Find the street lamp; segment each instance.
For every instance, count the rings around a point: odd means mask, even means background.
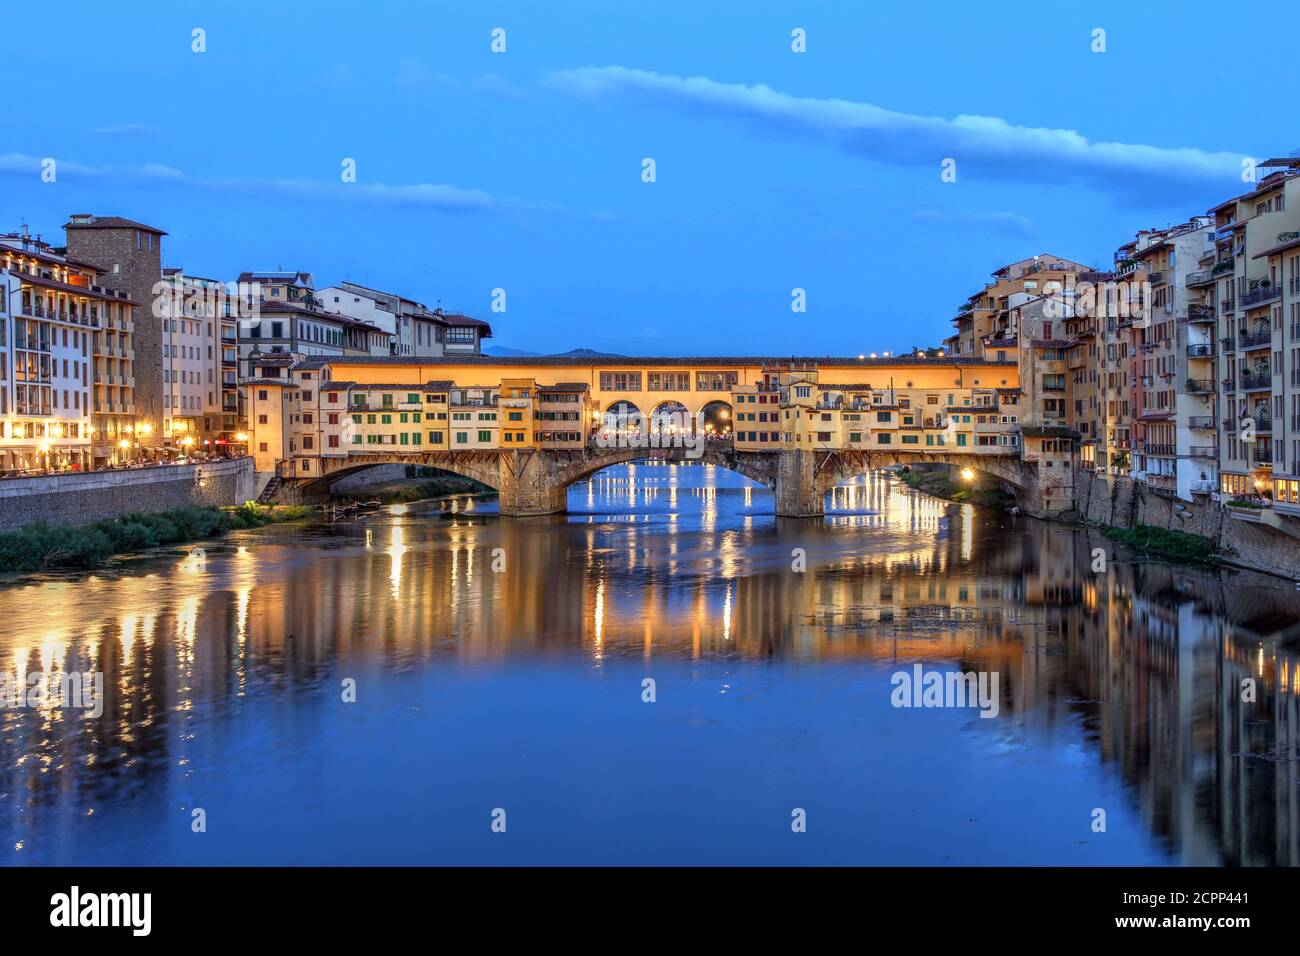
[[[962,469],[960,474],[963,481],[968,483],[974,480],[975,476],[974,470],[968,467]]]

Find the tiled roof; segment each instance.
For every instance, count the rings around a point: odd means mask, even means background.
[[[159,235],[169,235],[165,231],[133,220],[115,216],[107,216],[103,217],[90,217],[89,221],[79,222],[69,221],[63,229],[94,229],[123,228],[144,230]]]
[[[938,358],[918,358],[911,356],[870,359],[844,357],[701,356],[687,357],[641,356],[540,356],[536,357],[466,356],[444,356],[438,357],[379,356],[362,357],[358,356],[335,357],[313,356],[304,360],[305,364],[428,366],[553,367],[582,367],[599,368],[663,366],[668,367],[730,368],[737,366],[772,366],[793,361],[821,367],[972,367],[993,367],[1016,368],[1017,362],[947,356]]]

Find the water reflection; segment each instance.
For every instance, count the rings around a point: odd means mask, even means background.
[[[327,736],[351,740],[335,703],[341,675],[370,687],[411,677],[450,684],[542,666],[589,682],[621,669],[724,678],[720,694],[758,683],[775,699],[792,682],[816,681],[818,701],[846,724],[868,720],[879,729],[840,756],[865,785],[879,766],[899,758],[887,748],[898,712],[863,713],[861,685],[881,686],[880,674],[918,660],[1000,672],[1001,720],[932,728],[911,743],[950,763],[985,752],[1026,776],[983,785],[1010,807],[982,862],[1020,862],[1017,801],[1058,774],[1040,755],[1069,762],[1092,784],[1114,778],[1121,801],[1111,816],[1136,820],[1123,861],[1292,865],[1299,862],[1296,769],[1300,667],[1294,649],[1300,602],[1288,584],[1245,572],[1195,571],[1117,558],[1103,575],[1090,570],[1097,541],[1084,533],[926,498],[879,474],[835,490],[825,522],[777,520],[768,493],[728,473],[682,466],[637,465],[597,476],[571,491],[569,517],[499,521],[484,502],[408,508],[356,522],[244,533],[207,547],[204,559],[159,557],[82,579],[19,584],[0,591],[0,668],[20,679],[34,667],[103,671],[110,692],[98,719],[55,708],[0,710],[0,827],[8,862],[191,862],[175,818],[207,793],[240,790],[222,769],[252,750],[268,777],[330,774]],[[405,763],[408,707],[350,752]],[[688,722],[661,729],[663,749],[698,754],[700,728]],[[600,788],[616,804],[629,781],[583,779],[567,785]],[[265,862],[294,862],[300,847],[276,847],[272,836]],[[339,808],[333,826],[355,825],[354,810]],[[896,860],[864,846],[855,861]],[[1245,679],[1255,681],[1255,702],[1242,702]],[[506,714],[515,706],[502,690],[494,700]]]

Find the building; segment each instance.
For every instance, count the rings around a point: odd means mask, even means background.
[[[250,378],[257,358],[267,353],[279,353],[299,358],[314,356],[388,356],[391,352],[392,334],[379,326],[340,312],[326,310],[315,290],[311,274],[304,272],[243,272],[238,279],[242,316],[238,336],[239,371],[242,378]]]
[[[162,278],[162,230],[122,217],[73,214],[64,227],[67,239],[66,254],[70,259],[87,264],[97,270],[99,284],[106,289],[123,292],[134,305],[131,317],[132,372],[134,380],[132,395],[135,437],[147,444],[161,434],[164,419],[163,338],[161,322],[152,309],[156,286]],[[119,326],[114,332],[126,331]],[[105,359],[117,357],[105,354]]]
[[[955,333],[944,340],[944,354],[954,356],[996,357],[1000,360],[1013,359],[1017,338],[1014,309],[1029,299],[1063,290],[1072,285],[1080,274],[1092,271],[1090,267],[1050,254],[1041,254],[1005,265],[992,273],[992,280],[962,303],[953,321]]]
[[[62,254],[25,231],[0,237],[0,298],[4,299],[0,329],[0,471],[98,467],[135,457],[137,432],[134,415],[133,305],[125,293],[100,286],[98,269]]]
[[[236,418],[238,409],[233,370],[226,379],[223,349],[236,328],[224,282],[191,275],[179,269],[164,269],[164,279],[153,296],[162,334],[163,421],[161,440],[168,450],[216,452],[228,444],[238,427]]]
[[[492,336],[490,325],[483,321],[455,313],[444,313],[441,308],[429,309],[422,303],[391,293],[345,281],[337,285],[318,290],[315,294],[323,308],[381,328],[391,335],[390,354],[402,357],[436,357],[446,355],[480,355],[482,339]]]
[[[1277,167],[1249,191],[1221,203],[1209,211],[1214,218],[1214,257],[1206,259],[1208,276],[1197,276],[1217,304],[1222,396],[1221,439],[1219,453],[1219,490],[1226,496],[1262,494],[1283,498],[1282,510],[1289,511],[1291,484],[1276,485],[1275,480],[1293,481],[1298,474],[1294,448],[1288,448],[1288,426],[1294,434],[1296,419],[1286,417],[1300,394],[1295,335],[1300,297],[1285,271],[1295,265],[1287,245],[1300,234],[1300,158],[1266,162],[1262,168]]]

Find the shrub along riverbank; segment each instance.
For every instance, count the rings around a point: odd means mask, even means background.
[[[965,488],[953,482],[944,471],[928,470],[924,471],[904,468],[897,473],[899,478],[906,484],[915,489],[940,498],[957,502],[974,504],[1005,509],[1015,504],[1014,497],[999,488]]]
[[[492,489],[472,479],[456,476],[440,476],[422,480],[397,482],[354,490],[334,497],[340,501],[365,501],[376,500],[386,503],[396,503],[411,502],[457,494],[495,494]]]
[[[298,506],[263,506],[251,501],[235,508],[193,507],[153,513],[136,513],[83,525],[33,523],[17,531],[0,534],[0,574],[90,568],[100,565],[112,556],[161,546],[182,544],[220,536],[232,531],[303,518],[313,513],[314,509]]]
[[[1216,544],[1209,538],[1199,535],[1147,525],[1140,524],[1130,528],[1108,528],[1103,532],[1108,539],[1122,543],[1151,556],[1173,561],[1193,563],[1212,563]]]

